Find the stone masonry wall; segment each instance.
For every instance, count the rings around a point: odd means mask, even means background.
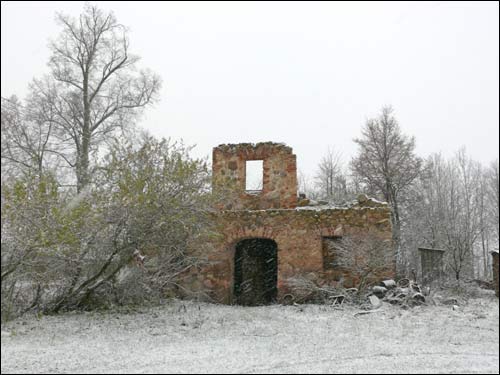
[[[220,236],[213,242],[213,249],[207,256],[207,265],[186,275],[185,282],[198,288],[202,288],[216,301],[224,303],[233,303],[234,258],[235,246],[238,241],[249,238],[265,238],[274,240],[278,247],[278,301],[290,291],[287,282],[288,278],[304,275],[312,277],[321,285],[336,286],[341,278],[342,287],[353,287],[358,280],[358,275],[348,271],[325,269],[323,263],[322,237],[352,234],[363,232],[384,239],[391,239],[390,211],[387,206],[382,205],[378,207],[355,207],[347,209],[304,209],[229,211],[222,211],[214,216],[220,227]],[[395,274],[395,264],[388,264],[386,270],[377,276],[381,278],[393,278]],[[389,245],[387,251],[392,251]]]
[[[227,210],[293,208],[297,206],[297,186],[296,157],[289,146],[278,143],[267,142],[254,144],[249,143],[220,145],[213,149],[213,188],[215,193],[224,193],[224,199],[218,208]],[[263,160],[263,189],[259,194],[248,194],[245,190],[246,160]]]
[[[353,271],[333,266],[331,258],[324,259],[323,246],[332,243],[322,237],[334,237],[361,233],[391,241],[390,210],[386,204],[361,196],[356,204],[348,208],[333,208],[329,206],[309,206],[309,200],[303,198],[300,203],[309,207],[298,207],[296,158],[290,147],[280,143],[266,142],[261,143],[223,144],[213,149],[213,193],[221,198],[213,217],[217,233],[209,244],[203,265],[190,270],[182,275],[180,283],[187,290],[206,293],[215,301],[225,303],[234,303],[235,246],[239,241],[252,238],[274,240],[277,246],[277,280],[278,302],[290,291],[289,278],[304,276],[321,285],[352,287],[358,283],[360,277]],[[250,160],[263,160],[263,185],[261,191],[249,193],[245,191],[246,163]],[[393,261],[375,277],[384,278],[393,278],[395,274],[395,261]],[[390,245],[382,251],[392,252],[387,255],[381,254],[384,258],[395,259]]]

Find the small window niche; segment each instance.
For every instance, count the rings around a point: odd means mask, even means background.
[[[247,160],[246,163],[245,188],[246,193],[251,194],[260,194],[263,189],[263,160]]]
[[[342,240],[342,236],[334,236],[330,237],[322,237],[323,259],[323,266],[324,270],[338,270],[340,267],[340,263],[338,257],[338,252]]]

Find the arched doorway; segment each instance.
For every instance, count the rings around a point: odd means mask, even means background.
[[[235,246],[234,291],[235,303],[242,305],[251,306],[266,305],[275,302],[277,297],[277,245],[275,241],[269,239],[257,238],[240,240]]]

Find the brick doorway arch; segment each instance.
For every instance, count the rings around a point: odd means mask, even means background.
[[[235,244],[234,271],[234,292],[235,302],[240,305],[250,306],[267,305],[276,302],[277,296],[277,245],[274,240],[262,238],[250,238],[241,240]]]

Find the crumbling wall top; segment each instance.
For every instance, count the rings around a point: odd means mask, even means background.
[[[287,154],[291,155],[293,152],[292,148],[283,143],[269,142],[260,142],[258,143],[249,143],[227,144],[221,144],[216,147],[214,147],[213,152],[218,152],[229,155],[243,155],[258,154],[258,157],[264,157],[269,156],[272,154]]]

